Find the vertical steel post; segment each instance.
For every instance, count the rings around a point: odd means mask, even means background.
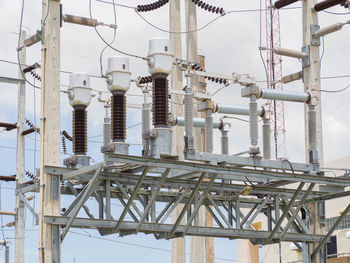
[[[213,152],[213,118],[211,109],[206,111],[205,122],[205,148],[206,152],[211,153]]]
[[[311,162],[310,157],[315,158],[317,156],[319,165],[323,166],[323,152],[322,129],[321,99],[319,89],[320,91],[320,68],[319,49],[319,45],[313,45],[312,41],[311,26],[314,25],[318,25],[318,15],[313,8],[317,1],[317,0],[302,0],[303,24],[303,44],[304,48],[309,47],[309,64],[303,66],[303,71],[304,91],[312,93],[313,100],[317,102],[313,109],[306,105],[305,108],[305,129],[306,161]],[[324,229],[317,220],[319,216],[318,203],[316,203],[309,206],[310,213],[314,214],[314,218],[310,218],[310,229],[313,234],[324,234]],[[319,254],[310,261],[313,263],[327,262],[325,252],[323,249],[320,254]],[[309,117],[309,111],[315,110],[315,119],[310,122]],[[315,249],[317,244],[311,244],[309,255]],[[309,126],[314,124],[314,128]],[[310,134],[314,138],[309,138]]]
[[[270,119],[266,118],[263,118],[263,157],[266,159],[270,159],[271,157],[271,132],[270,123]]]
[[[9,257],[10,259],[9,254],[9,247],[6,243],[5,248],[5,263],[10,263]]]
[[[110,135],[111,129],[111,125],[110,110],[110,106],[107,101],[104,106],[105,110],[105,115],[103,127],[103,145],[107,145],[110,143],[111,139],[111,133]]]
[[[18,102],[17,109],[18,107],[17,118],[17,142],[16,185],[17,190],[24,182],[25,178],[25,136],[22,135],[22,132],[25,128],[25,84],[21,83],[18,87]],[[23,201],[19,198],[16,191],[16,228],[15,251],[15,263],[24,263],[24,242],[25,232],[24,211],[25,205]],[[21,64],[26,64],[26,49],[22,48],[19,55]],[[20,46],[23,46],[26,35],[26,31],[22,30],[20,37]],[[24,79],[20,68],[19,69],[19,79]],[[5,249],[8,249],[7,245]]]
[[[150,104],[148,101],[148,94],[146,89],[144,89],[143,92],[144,97],[144,101],[142,105],[142,136],[143,152],[143,156],[148,150],[149,146],[147,140],[149,140],[144,138],[144,133],[150,130],[150,119],[151,111]]]

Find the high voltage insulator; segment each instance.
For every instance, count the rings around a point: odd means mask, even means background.
[[[168,105],[169,101],[168,90],[168,82],[166,78],[168,74],[160,73],[156,73],[158,74],[153,74],[153,125],[156,127],[166,127],[169,125],[168,116]]]
[[[152,76],[148,76],[144,77],[139,77],[137,82],[139,83],[137,84],[143,84],[152,83],[153,79],[152,80]]]
[[[224,15],[225,13],[224,9],[222,8],[213,6],[208,4],[203,1],[199,0],[192,0],[193,3],[199,7],[205,10],[210,12],[219,14]]]
[[[126,138],[126,97],[124,93],[114,93],[112,97],[111,109],[112,113],[111,123],[112,137],[113,142],[124,142]]]
[[[348,6],[348,4],[347,0],[325,0],[316,4],[315,4],[314,8],[316,12],[318,12],[334,6],[339,4],[345,7],[346,6]]]
[[[41,81],[41,76],[35,72],[33,71],[30,72],[30,73],[36,80]]]
[[[61,137],[62,145],[63,153],[66,154],[67,152],[66,142],[66,138],[62,135]]]
[[[73,152],[77,155],[82,154],[80,155],[85,155],[87,148],[87,113],[85,109],[86,107],[78,105],[80,106],[74,106],[73,117],[73,139],[74,137],[73,146]]]
[[[35,132],[39,134],[40,134],[40,129],[35,126],[30,120],[26,119],[25,121],[30,128],[35,129]],[[21,134],[24,135],[26,134]]]
[[[140,12],[146,12],[155,10],[163,6],[169,2],[169,0],[157,0],[159,1],[150,4],[144,5],[138,5],[137,7],[137,11]]]
[[[88,26],[95,27],[99,25],[99,23],[97,19],[94,19],[83,17],[71,15],[66,14],[66,15],[63,16],[63,21],[65,22],[77,24]]]
[[[25,171],[25,175],[26,175],[31,179],[35,181],[40,181],[40,179],[35,175],[29,171]]]
[[[226,84],[225,85],[229,82],[225,79],[212,77],[211,77],[204,77],[210,81],[222,84]]]

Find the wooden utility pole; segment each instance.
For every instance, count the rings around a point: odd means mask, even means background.
[[[186,23],[187,39],[186,38],[187,48],[187,61],[192,62],[199,63],[198,48],[198,43],[197,34],[195,30],[197,29],[197,24],[196,7],[191,0],[185,0]],[[190,263],[204,263],[204,237],[190,237]],[[194,128],[194,143],[196,151],[202,151],[201,128]],[[200,92],[199,77],[192,75],[190,84],[192,88],[193,94]],[[204,226],[204,210],[202,206],[198,211],[198,214],[195,219],[194,223],[200,226]],[[197,104],[198,100],[194,99],[195,104],[194,113],[194,117],[199,117],[202,115],[197,110]]]
[[[173,135],[172,136],[172,150],[174,155],[178,155],[180,160],[184,159],[183,153],[184,145],[184,127],[179,126],[177,125],[172,128]],[[184,237],[172,239],[172,263],[186,263],[186,243]],[[169,1],[170,9],[170,23],[170,31],[175,32],[181,32],[181,22],[180,1]],[[171,89],[179,91],[182,91],[183,87],[183,72],[179,68],[175,66],[172,71],[171,76]],[[175,116],[183,116],[183,96],[179,94],[171,94],[172,98],[171,111]],[[170,37],[173,48],[174,58],[182,58],[182,38],[181,34],[170,34]],[[175,210],[172,216],[173,223],[175,222],[183,207],[181,204]]]
[[[16,189],[20,188],[21,184],[23,184],[25,179],[25,138],[22,134],[22,132],[25,128],[25,83],[20,83],[18,86],[18,101],[17,110],[18,108],[17,117],[17,143],[16,176]],[[24,263],[24,247],[25,225],[25,221],[24,210],[25,206],[24,202],[20,199],[16,191],[16,228],[15,251],[15,263]],[[26,64],[26,49],[22,48],[19,54],[19,59],[21,65]],[[22,30],[20,33],[20,47],[22,47],[26,38],[26,31]],[[17,77],[23,80],[23,76],[20,68]]]
[[[40,155],[40,197],[39,220],[39,255],[40,263],[60,263],[60,227],[45,223],[43,218],[47,215],[56,216],[60,216],[60,199],[59,186],[60,182],[59,177],[44,173],[44,166],[60,166],[60,0],[43,0],[42,53],[42,75],[41,96]]]
[[[323,153],[322,120],[321,107],[320,84],[320,70],[319,47],[320,46],[312,44],[311,28],[312,25],[318,25],[318,14],[313,9],[313,8],[317,1],[315,0],[302,0],[303,24],[303,47],[310,47],[309,56],[309,65],[303,67],[304,91],[310,92],[317,103],[314,108],[316,112],[315,122],[315,128],[312,132],[312,136],[315,136],[314,140],[318,156],[318,161],[321,167],[323,164]],[[309,205],[310,215],[310,225],[311,233],[316,234],[324,234],[324,226],[321,225],[319,221],[319,203]],[[306,162],[310,162],[309,155],[309,151],[312,146],[310,143],[310,131],[309,112],[311,108],[308,104],[305,107],[305,134],[306,140],[305,144],[306,148]],[[325,258],[324,251],[323,251],[314,257],[311,262],[316,263],[325,262]],[[313,251],[316,248],[317,244],[310,244],[310,255]]]

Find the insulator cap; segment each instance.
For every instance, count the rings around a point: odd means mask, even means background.
[[[170,73],[172,69],[173,59],[173,52],[171,43],[169,39],[163,38],[155,38],[149,41],[149,47],[148,64],[149,68],[148,68],[151,75],[158,73],[163,73],[168,74]]]
[[[125,57],[115,56],[108,58],[108,68],[106,73],[107,77],[107,82],[109,91],[113,93],[117,91],[124,93],[129,89],[130,85],[130,80],[131,74],[129,71],[129,59]]]
[[[83,73],[74,73],[70,75],[70,86],[68,90],[69,104],[73,107],[81,105],[82,106],[86,106],[86,107],[90,104],[91,98],[90,78],[87,74]]]

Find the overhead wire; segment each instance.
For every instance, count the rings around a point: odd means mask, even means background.
[[[24,72],[23,71],[21,64],[20,57],[20,46],[21,36],[23,20],[24,8],[24,0],[22,0],[22,5],[21,9],[20,22],[19,31],[17,47],[17,63],[22,76],[25,81],[29,84],[35,88],[39,89],[41,88],[33,84],[29,81],[27,79]]]
[[[68,231],[73,234],[87,237],[92,238],[108,241],[132,246],[144,248],[160,251],[167,252],[171,252],[171,250],[169,249],[165,249],[157,247],[146,246],[144,245],[121,241],[113,239],[106,238],[93,235],[87,231],[85,229],[84,231],[86,234],[81,233],[70,230]],[[216,261],[217,260],[232,262],[238,262],[236,261],[238,260],[215,257]]]
[[[103,61],[102,63],[103,55],[104,51],[111,45],[113,44],[116,38],[116,29],[114,26],[113,31],[114,31],[113,34],[113,38],[111,42],[103,48],[100,54],[100,71],[101,77],[104,77],[103,70]],[[114,24],[117,25],[116,9],[114,4],[115,0],[113,0],[113,6],[114,20]]]
[[[145,57],[144,57],[136,55],[126,52],[125,52],[110,45],[103,37],[97,29],[95,25],[94,27],[93,27],[96,33],[99,37],[107,46],[116,51],[124,55],[133,57],[145,60],[149,60]],[[91,0],[89,0],[89,9],[90,19],[93,19],[92,12],[92,5]]]

